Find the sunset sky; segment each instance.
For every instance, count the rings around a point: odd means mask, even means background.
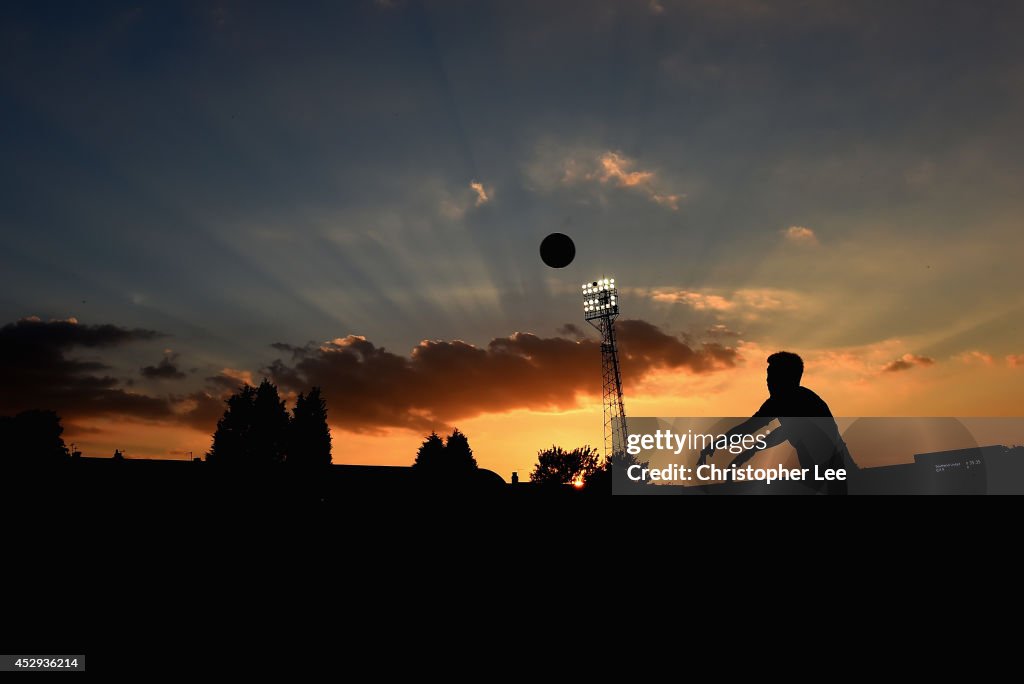
[[[750,415],[765,398],[764,358],[780,348],[800,353],[808,364],[804,379],[841,416],[1015,416],[1024,414],[1024,4],[765,0],[431,2],[357,0],[341,3],[184,2],[163,4],[11,2],[0,7],[0,232],[0,415],[47,407],[63,415],[67,438],[90,456],[181,457],[206,452],[225,395],[244,381],[274,380],[287,397],[320,384],[328,401],[336,463],[409,464],[426,432],[462,429],[482,467],[525,477],[541,447],[601,445],[600,358],[596,335],[582,319],[580,283],[612,275],[621,289],[620,333],[627,414],[641,416]],[[538,256],[539,241],[555,230],[573,237],[578,253],[569,268],[549,269]]]

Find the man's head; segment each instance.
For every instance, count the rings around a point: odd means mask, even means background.
[[[768,356],[767,384],[771,397],[783,394],[799,387],[803,371],[803,362],[800,356],[791,352],[781,351]]]

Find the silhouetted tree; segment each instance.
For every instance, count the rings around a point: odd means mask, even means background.
[[[288,440],[289,416],[283,401],[279,396],[277,386],[264,379],[257,389],[253,409],[254,421],[251,434],[252,438],[251,453],[255,462],[261,464],[280,463],[285,460]]]
[[[331,439],[327,421],[327,408],[318,388],[313,388],[308,395],[300,395],[295,408],[294,418],[290,418],[274,384],[265,378],[257,388],[246,384],[226,400],[227,408],[217,427],[207,459],[211,463],[246,465],[281,463],[289,459],[289,453],[294,454],[293,462],[303,464],[330,463]]]
[[[447,438],[445,448],[445,456],[446,466],[456,471],[464,471],[477,469],[477,464],[474,457],[466,435],[456,428]]]
[[[227,400],[228,407],[218,424],[211,449],[207,456],[208,461],[216,463],[245,464],[261,464],[278,463],[284,460],[288,437],[288,414],[284,407],[284,403],[279,397],[277,387],[265,379],[257,388],[246,385]]]
[[[445,446],[441,437],[433,431],[423,442],[417,452],[417,455],[413,465],[414,468],[425,470],[437,469],[442,467],[445,454]]]
[[[60,418],[55,412],[47,410],[31,410],[20,413],[13,417],[0,417],[0,450],[6,453],[8,460],[25,464],[39,464],[55,462],[70,457],[62,437],[63,429]]]
[[[478,467],[466,435],[456,428],[444,441],[434,431],[428,436],[418,450],[414,465],[417,469],[433,474],[449,476],[456,476],[474,471]]]
[[[211,448],[206,457],[208,462],[229,465],[237,465],[248,461],[250,445],[252,441],[252,429],[254,421],[254,408],[257,389],[247,384],[226,400],[227,408],[223,416],[218,422]]]
[[[586,482],[598,469],[599,456],[596,449],[592,449],[589,445],[568,451],[553,445],[550,449],[538,451],[538,461],[530,477],[531,482],[550,484],[567,484],[579,481]]]
[[[290,439],[287,463],[306,466],[313,465],[329,465],[331,461],[331,436],[327,421],[327,409],[319,387],[314,387],[307,395],[299,394],[294,408],[290,426]]]

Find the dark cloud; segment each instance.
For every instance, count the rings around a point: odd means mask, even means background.
[[[892,361],[883,368],[883,372],[896,372],[908,370],[920,366],[929,366],[934,364],[935,360],[929,357],[913,355],[908,353],[899,359]]]
[[[153,330],[127,329],[112,325],[82,325],[74,319],[45,322],[33,317],[3,326],[0,330],[0,375],[5,381],[5,390],[0,396],[0,414],[10,414],[33,408],[54,410],[76,431],[83,432],[84,420],[101,416],[115,416],[154,421],[181,423],[200,429],[212,429],[223,408],[221,400],[204,391],[180,396],[157,397],[126,391],[114,377],[104,373],[110,368],[102,362],[69,356],[76,350],[116,349],[129,343],[156,339],[164,335]],[[158,364],[156,377],[178,377]],[[173,359],[166,356],[163,362],[172,363]]]
[[[284,389],[300,391],[314,385],[322,387],[329,402],[333,421],[351,430],[370,431],[387,427],[407,427],[421,430],[442,427],[455,420],[475,415],[519,409],[554,410],[576,407],[579,395],[597,395],[600,391],[600,342],[588,339],[543,338],[529,333],[516,333],[508,337],[496,338],[482,348],[460,341],[422,341],[408,357],[394,354],[359,336],[350,336],[313,348],[305,348],[294,365],[278,360],[264,371]],[[634,384],[656,368],[701,373],[735,365],[736,351],[714,343],[694,347],[641,320],[622,320],[618,327],[623,372]]]
[[[140,374],[144,377],[149,379],[166,380],[176,380],[185,378],[186,374],[180,370],[177,364],[178,354],[166,353],[164,357],[158,364],[154,365],[146,366],[140,369]]]
[[[618,338],[621,344],[623,373],[629,373],[638,378],[656,368],[684,369],[697,374],[734,366],[739,354],[735,350],[717,343],[689,344],[678,337],[665,333],[653,324],[640,320],[622,320],[617,325]]]
[[[95,325],[82,325],[75,319],[43,321],[37,317],[31,316],[6,325],[0,329],[0,343],[5,351],[17,348],[35,347],[41,350],[66,349],[73,347],[85,347],[90,348],[109,347],[140,340],[149,340],[166,336],[156,331],[140,329],[127,329],[109,324]]]
[[[103,373],[110,368],[97,360],[68,357],[70,350],[82,348],[92,350],[117,347],[132,342],[156,339],[161,334],[151,330],[121,328],[113,325],[81,325],[74,319],[45,322],[33,317],[0,327],[0,374],[5,380],[5,390],[0,396],[0,412],[10,413],[29,408],[51,409],[67,417],[113,413],[133,415],[142,418],[164,418],[169,411],[166,401],[124,391],[117,387],[118,380]]]

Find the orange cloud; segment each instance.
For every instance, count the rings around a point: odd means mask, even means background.
[[[656,290],[650,294],[654,301],[666,303],[680,303],[685,304],[698,311],[712,310],[717,311],[727,311],[735,308],[735,302],[731,301],[720,295],[682,290],[675,291],[661,290]]]
[[[920,367],[935,365],[935,360],[929,357],[916,355],[907,353],[900,358],[889,363],[882,368],[883,372],[895,372],[909,370],[915,367],[922,366]]]
[[[815,232],[810,228],[803,226],[798,226],[794,225],[782,230],[782,234],[787,241],[795,244],[812,246],[819,244]]]
[[[438,213],[442,218],[453,221],[461,221],[472,208],[482,206],[492,201],[494,194],[494,189],[473,178],[467,185],[456,189],[451,188],[434,180],[426,182],[426,189],[437,196]]]
[[[684,304],[697,311],[712,311],[721,312],[737,310],[743,311],[749,317],[753,317],[758,312],[786,310],[798,308],[800,296],[793,292],[770,288],[749,288],[737,290],[730,295],[716,293],[706,290],[701,291],[679,290],[667,288],[656,288],[649,291],[641,291],[655,302]]]
[[[620,188],[641,194],[654,203],[672,210],[677,210],[684,194],[670,190],[654,170],[637,168],[638,162],[617,151],[596,151],[592,149],[579,149],[559,150],[557,145],[543,145],[538,154],[538,158],[527,167],[527,174],[536,188],[545,191],[558,186],[568,186],[588,183],[615,188]]]
[[[654,173],[649,171],[627,171],[636,163],[614,152],[607,152],[600,156],[599,163],[602,171],[596,174],[599,180],[603,183],[612,182],[621,187],[634,187],[649,184],[654,178]]]
[[[626,188],[635,188],[647,195],[653,202],[676,211],[682,195],[660,192],[655,189],[655,173],[651,171],[630,170],[635,166],[636,162],[616,152],[609,151],[602,154],[599,159],[599,171],[587,175],[588,178],[595,178],[601,183]]]
[[[989,354],[976,350],[971,350],[962,353],[956,357],[961,361],[967,363],[979,362],[988,365],[992,365],[994,361],[993,357]]]
[[[934,360],[928,357],[899,353],[908,346],[905,341],[898,339],[887,339],[860,346],[812,350],[803,355],[808,368],[813,368],[827,374],[836,381],[849,382],[859,385],[867,386],[872,384],[879,374],[890,373],[934,364]]]
[[[322,387],[332,410],[332,419],[352,431],[377,431],[394,426],[422,430],[441,429],[462,418],[523,409],[542,411],[576,409],[582,396],[600,395],[600,342],[590,339],[543,338],[529,333],[517,333],[492,340],[483,348],[458,340],[424,340],[407,356],[394,354],[357,335],[340,338],[319,346],[301,347],[278,344],[275,348],[292,353],[293,362],[277,360],[266,371],[270,377],[288,391],[314,386]],[[736,360],[736,350],[713,342],[694,346],[641,320],[621,320],[618,325],[621,371],[637,382],[653,371],[663,369],[701,374],[733,366]]]
[[[217,375],[206,379],[211,383],[224,389],[233,391],[243,384],[255,385],[254,379],[251,371],[229,368],[223,368]]]
[[[480,206],[489,202],[491,197],[483,185],[483,184],[475,180],[470,182],[470,187],[476,195],[476,198],[475,202],[476,206]]]
[[[1024,354],[1019,354],[1017,355],[1007,355],[1006,360],[1007,364],[1011,367],[1024,367]]]

